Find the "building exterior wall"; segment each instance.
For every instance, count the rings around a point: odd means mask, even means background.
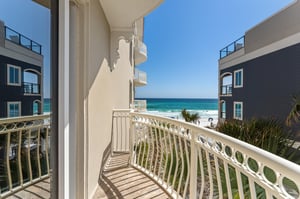
[[[78,182],[77,188],[74,192],[77,198],[91,198],[98,185],[99,176],[102,163],[105,153],[110,146],[112,125],[112,109],[128,109],[130,104],[130,80],[132,83],[134,66],[130,56],[132,54],[130,33],[124,32],[115,32],[111,30],[108,22],[101,6],[98,0],[92,0],[87,3],[78,5],[70,4],[70,32],[73,32],[70,37],[70,78],[70,89],[70,122],[76,123],[76,128],[70,130],[71,135],[70,140],[76,135],[75,145],[77,155],[74,156],[76,167],[69,175],[75,174]]]
[[[299,43],[292,46],[257,58],[225,69],[220,71],[220,75],[230,71],[233,75],[235,70],[243,69],[243,88],[236,88],[232,87],[232,96],[220,96],[220,101],[224,100],[226,103],[226,118],[228,119],[233,118],[233,105],[234,101],[238,101],[243,102],[243,119],[248,120],[254,118],[274,118],[284,122],[291,109],[292,96],[300,92],[300,60],[299,56],[300,52],[300,43]]]
[[[35,70],[41,74],[42,74],[42,70],[41,66],[34,65],[30,63],[18,60],[18,59],[5,56],[4,56],[0,54],[0,94],[1,92],[0,99],[0,118],[4,118],[8,116],[7,113],[7,102],[14,102],[16,101],[21,102],[21,115],[24,116],[28,115],[32,115],[34,114],[33,109],[33,103],[36,99],[42,103],[42,84],[40,81],[39,85],[40,89],[40,94],[36,95],[28,95],[24,94],[24,89],[23,85],[24,79],[24,70],[29,69]],[[21,84],[20,86],[16,86],[8,85],[7,82],[7,64],[9,64],[20,67],[21,69]],[[39,76],[40,80],[43,77]]]
[[[223,100],[226,104],[226,119],[232,119],[234,116],[234,102],[243,102],[243,119],[262,118],[273,118],[284,122],[291,109],[292,103],[292,96],[300,92],[300,59],[299,55],[300,51],[300,24],[297,22],[300,17],[299,11],[300,7],[300,1],[296,0],[288,6],[259,24],[247,31],[245,35],[245,43],[244,48],[219,60],[219,93],[220,110]],[[222,77],[224,73],[232,73],[232,94],[227,96],[221,95]],[[243,69],[243,88],[234,88],[234,70]]]
[[[292,3],[285,8],[257,25],[246,32],[245,37],[245,53],[249,53],[263,47],[273,43],[287,37],[300,32],[300,26],[299,22],[300,16],[300,1],[298,0]]]

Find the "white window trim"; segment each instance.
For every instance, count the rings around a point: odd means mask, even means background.
[[[12,104],[18,104],[19,106],[19,115],[17,116],[21,116],[21,109],[22,111],[21,102],[19,101],[10,101],[8,102],[7,103],[7,117],[11,117],[9,115],[10,110],[9,106]]]
[[[225,100],[221,100],[220,105],[220,118],[222,119],[226,119],[226,102]],[[225,111],[223,112],[223,104],[225,104]],[[223,113],[225,114],[225,117],[222,117],[222,113]]]
[[[7,84],[13,86],[21,86],[22,82],[21,81],[21,67],[9,64],[7,64]],[[19,70],[19,75],[18,80],[19,78],[19,83],[15,84],[17,83],[11,83],[10,80],[10,69],[11,67]]]
[[[239,70],[234,71],[234,78],[233,76],[234,82],[234,88],[242,88],[243,86],[243,69],[239,69]],[[239,73],[237,72],[241,72],[241,85],[236,85],[236,73]]]
[[[243,102],[234,102],[233,109],[233,118],[239,120],[243,120]],[[235,115],[236,111],[236,105],[239,104],[241,105],[241,117],[238,117]]]

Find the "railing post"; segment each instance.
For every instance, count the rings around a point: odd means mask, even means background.
[[[196,198],[197,192],[197,151],[195,139],[196,139],[194,131],[192,129],[191,134],[191,143],[190,141],[191,149],[191,157],[190,180],[190,197],[188,198]]]
[[[130,110],[129,112],[129,121],[130,119],[129,125],[130,123],[129,130],[129,164],[130,166],[133,162],[133,158],[134,144],[134,140],[133,142],[134,136],[134,132],[135,134],[134,129],[133,116]]]

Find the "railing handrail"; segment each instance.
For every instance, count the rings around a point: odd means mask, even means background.
[[[261,154],[265,155],[261,160],[263,163],[267,159],[273,162],[273,161],[279,165],[283,165],[279,168],[283,169],[287,168],[294,169],[295,167],[299,169],[297,171],[300,176],[300,166],[290,161],[271,153],[255,146],[227,135],[211,129],[196,125],[196,124],[186,122],[182,120],[178,120],[161,116],[145,113],[131,112],[130,114],[133,116],[137,115],[146,117],[159,120],[163,122],[169,123],[171,122],[180,126],[185,126],[192,130],[191,133],[192,134],[200,130],[203,133],[217,140],[221,138],[223,140],[229,145],[234,146],[244,151],[244,150],[250,153],[251,154],[256,154],[261,157]],[[300,178],[299,180],[299,186],[300,184]]]
[[[4,169],[5,173],[1,174],[3,181],[1,182],[0,193],[0,198],[9,196],[31,185],[49,177],[50,175],[50,163],[49,159],[50,147],[50,136],[51,132],[50,127],[50,114],[44,114],[46,115],[26,116],[11,118],[0,118],[0,134],[2,137],[1,144],[2,154],[1,165]]]
[[[24,122],[28,121],[37,120],[43,119],[50,118],[51,114],[42,114],[44,115],[40,115],[26,116],[15,117],[5,118],[0,118],[0,124],[1,124],[8,123],[6,124],[17,122]]]
[[[221,159],[224,163],[228,171],[228,165],[230,165],[241,175],[245,175],[249,180],[249,184],[252,197],[256,191],[252,191],[255,183],[262,187],[267,195],[279,196],[285,198],[289,198],[290,196],[285,189],[283,183],[283,179],[286,178],[292,180],[296,185],[299,193],[300,177],[300,166],[296,164],[271,153],[259,148],[214,130],[177,120],[149,114],[132,112],[130,113],[132,121],[133,129],[137,126],[137,132],[141,132],[136,139],[139,139],[131,147],[136,151],[138,146],[143,147],[144,152],[136,154],[137,158],[132,158],[136,161],[135,165],[142,171],[150,174],[147,168],[152,163],[144,163],[144,161],[148,161],[148,157],[144,159],[144,155],[149,155],[149,147],[155,147],[155,145],[151,139],[156,139],[156,142],[160,142],[162,148],[166,147],[169,145],[164,146],[164,141],[160,140],[162,136],[166,136],[166,133],[181,140],[186,144],[187,139],[191,144],[191,151],[195,150],[195,148],[205,150],[207,154],[206,158],[209,158],[209,154]],[[274,171],[277,179],[274,183],[270,182],[265,175],[264,170],[266,167]],[[258,169],[255,173],[249,166],[249,159],[252,159],[256,161],[258,165]],[[241,185],[241,178],[237,177],[236,178],[239,184],[238,192],[242,198],[243,195]],[[237,152],[241,154],[244,159],[242,163],[237,160]],[[155,180],[160,181],[164,180],[164,174],[163,179],[159,179],[161,174],[157,174],[160,176],[155,177],[155,174],[151,174]],[[226,147],[229,147],[233,154],[229,156],[226,151]],[[195,178],[198,176],[189,176],[191,182],[196,182]],[[148,143],[148,146],[143,145],[139,145],[144,142]],[[213,183],[212,177],[210,172],[210,183]],[[181,134],[179,129],[183,129],[185,133]],[[157,131],[158,135],[150,134]],[[227,184],[230,177],[226,176]],[[163,187],[167,187],[172,186],[163,184]],[[148,133],[143,131],[143,125]],[[196,190],[190,190],[191,195]],[[196,162],[190,162],[191,166]],[[142,165],[137,165],[139,161]],[[191,153],[200,153],[195,151]],[[176,151],[176,159],[178,159]],[[196,158],[191,156],[191,159]],[[231,191],[228,190],[229,195]],[[153,129],[159,129],[154,131]],[[177,129],[175,131],[171,129]],[[164,132],[162,134],[158,132]]]
[[[229,44],[225,47],[223,48],[219,51],[220,53],[220,59],[221,59],[238,50],[244,47],[245,40],[245,36],[243,36],[239,38],[233,42]],[[239,48],[236,48],[236,44],[241,44],[243,45]],[[232,46],[233,46],[233,48],[234,48],[232,52],[227,49]],[[238,43],[238,41],[241,41],[242,39],[242,43]],[[225,54],[223,57],[222,53],[225,52]]]
[[[21,46],[31,50],[33,52],[40,54],[42,53],[42,45],[35,41],[14,30],[13,29],[8,27],[9,26],[4,26],[5,30],[5,39],[13,42],[14,43],[15,43]],[[16,42],[12,40],[7,38],[7,31],[6,31],[7,29],[12,32],[16,34],[17,36],[18,34],[19,40],[20,41]],[[26,40],[30,41],[30,48],[26,47],[27,46],[22,45],[21,41],[20,43],[21,38],[28,39]],[[39,48],[39,51],[38,52],[32,49],[33,45],[33,44]]]
[[[135,74],[134,78],[137,80],[145,82],[147,82],[147,73],[138,69],[135,69]]]

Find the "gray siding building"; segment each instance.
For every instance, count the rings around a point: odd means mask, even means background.
[[[232,119],[246,120],[254,118],[273,118],[284,122],[291,109],[292,101],[292,96],[300,92],[300,11],[300,1],[296,0],[288,6],[256,26],[246,32],[244,36],[224,48],[220,51],[219,68],[219,120]]]
[[[4,22],[0,21],[0,94],[1,92],[0,101],[0,118],[9,117],[15,117],[38,114],[43,113],[43,58],[41,45],[10,28],[4,25]]]

